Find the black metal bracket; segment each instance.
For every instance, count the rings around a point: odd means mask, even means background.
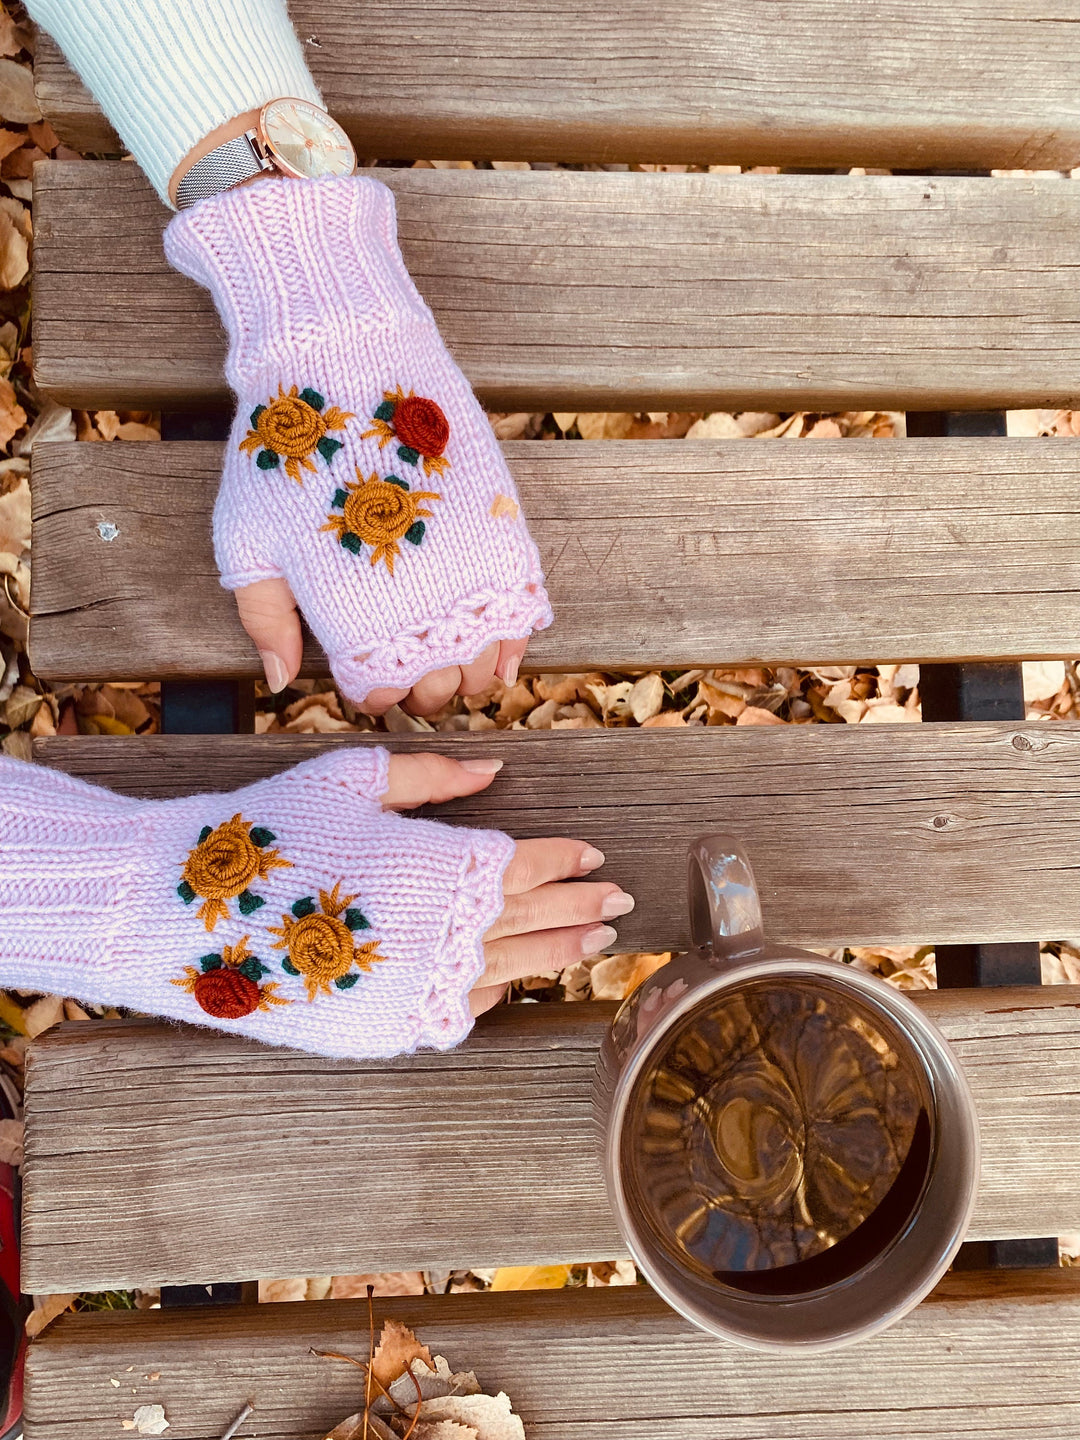
[[[1023,721],[1025,717],[1022,672],[1020,664],[970,663],[920,666],[920,692],[923,722],[976,721]],[[1034,942],[936,946],[937,979],[940,988],[1010,985],[1036,985],[1041,983],[1040,943]],[[967,1242],[953,1263],[957,1269],[1056,1266],[1059,1262],[1058,1240],[1052,1236],[1009,1241]],[[908,437],[1006,436],[1006,414],[997,412],[941,412],[907,413]]]

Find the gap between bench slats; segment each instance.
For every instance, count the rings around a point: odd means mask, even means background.
[[[414,736],[154,736],[125,739],[78,737],[36,741],[35,754],[49,764],[128,793],[160,797],[235,788],[341,744],[386,742],[392,750],[503,757],[505,767],[488,791],[432,810],[441,819],[504,829],[516,837],[572,835],[597,845],[608,857],[604,874],[637,896],[636,910],[619,921],[620,946],[627,951],[687,946],[686,847],[702,831],[731,830],[747,846],[761,886],[769,932],[799,944],[1011,941],[1072,935],[1080,908],[1080,723],[847,725],[461,733]]]
[[[28,1071],[22,1283],[36,1293],[275,1277],[611,1259],[626,1253],[607,1206],[593,1130],[591,1091],[595,1054],[615,1007],[595,1003],[503,1006],[483,1019],[463,1047],[380,1062],[329,1061],[210,1032],[135,1021],[65,1026],[33,1045]],[[914,999],[943,1029],[973,1087],[980,1118],[983,1172],[969,1239],[1067,1233],[1080,1227],[1080,986],[919,992]]]
[[[907,0],[852,5],[849,0],[820,0],[794,7],[760,0],[686,0],[675,9],[637,0],[546,0],[540,5],[491,7],[490,0],[295,0],[289,9],[326,103],[366,155],[613,162],[721,162],[968,168],[1069,168],[1080,161],[1080,128],[1074,98],[1080,51],[1072,6],[1014,3],[988,11]],[[61,137],[76,148],[107,152],[120,148],[113,131],[51,41],[40,38],[34,67],[39,102]]]
[[[483,399],[497,409],[957,409],[1080,404],[1080,188],[1059,180],[1027,179],[385,170],[377,173],[397,194],[403,256],[457,359]],[[167,212],[132,164],[41,163],[35,175],[34,356],[38,385],[55,399],[84,406],[190,407],[223,396],[223,337],[207,293],[167,267],[160,242]]]
[[[1080,589],[1080,447],[1063,440],[825,441],[792,446],[729,441],[510,443],[504,446],[544,563],[558,623],[530,644],[530,666],[554,671],[780,661],[1016,659],[1080,654],[1077,594]],[[34,551],[31,650],[35,673],[49,680],[108,680],[132,676],[262,676],[258,654],[239,622],[233,597],[218,585],[208,523],[221,470],[222,446],[190,443],[132,446],[45,443],[33,453]],[[309,639],[305,671],[328,673],[322,650]],[[102,540],[103,522],[116,538]]]
[[[376,1300],[376,1318],[399,1318],[455,1367],[474,1368],[488,1392],[507,1391],[533,1440],[711,1440],[800,1440],[827,1435],[833,1440],[917,1434],[921,1440],[1071,1440],[1080,1428],[1080,1273],[1064,1271],[954,1273],[898,1325],[851,1350],[808,1356],[761,1355],[725,1344],[691,1327],[644,1288]],[[330,1301],[292,1305],[62,1316],[30,1349],[27,1368],[26,1440],[114,1440],[138,1403],[163,1403],[175,1440],[217,1440],[247,1401],[255,1399],[252,1427],[258,1434],[315,1440],[357,1407],[361,1381],[349,1366],[312,1356],[312,1347],[366,1358],[368,1316],[363,1302]]]

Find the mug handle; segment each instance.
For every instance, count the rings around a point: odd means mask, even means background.
[[[740,845],[725,833],[700,836],[690,846],[688,872],[690,923],[692,940],[695,947],[721,960],[734,959],[762,948],[764,943],[760,899],[749,860]]]

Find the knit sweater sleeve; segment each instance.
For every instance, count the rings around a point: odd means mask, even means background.
[[[54,37],[166,204],[168,183],[179,162],[204,137],[227,120],[281,96],[293,96],[323,103],[282,0],[103,0],[27,0],[30,16]]]

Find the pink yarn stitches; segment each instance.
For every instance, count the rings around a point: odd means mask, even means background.
[[[90,1003],[119,1005],[325,1055],[372,1058],[458,1044],[473,1026],[467,995],[484,970],[482,937],[503,909],[502,877],[515,846],[503,833],[459,828],[382,811],[389,756],[383,748],[350,744],[235,792],[156,802],[129,799],[42,768],[0,757],[0,977],[4,984],[71,996]],[[264,904],[246,916],[232,900],[212,931],[177,891],[185,862],[203,832],[238,814],[273,833],[273,847],[290,865],[272,869],[252,884]],[[332,986],[309,1001],[306,976],[287,969],[276,937],[296,902],[334,890],[353,896],[367,923],[354,940],[377,941],[381,959],[342,990]],[[255,1010],[236,1019],[214,1018],[179,981],[206,956],[235,948],[244,937],[279,997],[292,1003]]]
[[[283,576],[327,654],[337,683],[357,703],[377,687],[407,688],[432,669],[469,662],[496,639],[523,638],[552,621],[537,550],[520,515],[517,492],[489,423],[438,334],[433,317],[409,277],[398,249],[393,195],[384,185],[365,177],[262,181],[206,200],[172,220],[164,239],[169,262],[211,290],[231,341],[225,372],[240,402],[214,514],[215,551],[224,586],[232,588]],[[366,545],[352,551],[324,526],[338,513],[334,497],[372,475],[397,475],[413,491],[436,491],[420,543],[402,542],[392,573]],[[239,449],[257,410],[294,386],[355,417],[326,434],[343,445],[328,459],[315,451],[296,482],[282,464],[261,470],[256,453]],[[435,401],[450,422],[444,473],[427,473],[372,435],[361,439],[387,395],[399,390]]]

